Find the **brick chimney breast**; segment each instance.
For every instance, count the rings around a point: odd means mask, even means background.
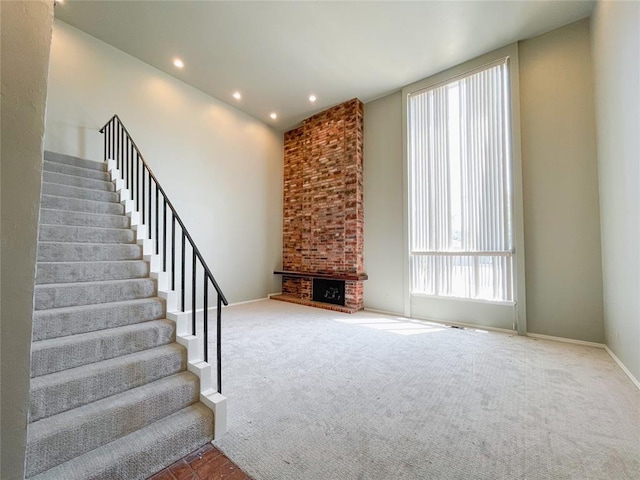
[[[366,277],[363,256],[364,243],[363,150],[363,103],[358,99],[353,99],[308,118],[301,126],[284,134],[283,254],[282,271],[282,294],[278,299],[350,312],[363,308],[363,281]],[[320,304],[312,299],[314,275],[345,281],[344,307],[328,304]]]

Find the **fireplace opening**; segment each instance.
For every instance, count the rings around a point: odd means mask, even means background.
[[[313,279],[313,286],[312,297],[313,301],[345,306],[345,280],[317,279]]]

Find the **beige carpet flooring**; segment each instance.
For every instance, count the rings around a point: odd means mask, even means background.
[[[270,300],[225,308],[223,315],[224,394],[228,397],[229,433],[214,443],[255,480],[277,480],[506,479],[605,479],[609,480],[640,479],[640,392],[602,349],[470,329],[462,330],[365,312],[348,315]]]

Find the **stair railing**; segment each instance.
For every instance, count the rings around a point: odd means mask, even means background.
[[[186,261],[187,241],[191,251],[191,334],[197,338],[196,320],[197,292],[197,271],[202,270],[203,285],[202,296],[204,333],[202,350],[205,362],[209,363],[208,342],[208,293],[210,283],[217,294],[216,343],[216,372],[218,393],[222,393],[221,338],[221,316],[222,304],[228,305],[228,302],[183,222],[126,128],[116,113],[99,131],[104,135],[104,154],[105,162],[110,159],[115,161],[125,188],[127,189],[136,211],[140,212],[142,224],[146,225],[146,233],[155,246],[155,253],[162,256],[162,270],[170,275],[170,289],[175,292],[176,280],[176,223],[179,229],[178,235],[181,240],[179,264],[180,276],[180,297],[179,308],[184,314],[186,306],[186,275],[187,265]],[[170,217],[171,233],[167,236],[167,217]],[[170,269],[166,268],[170,259]]]

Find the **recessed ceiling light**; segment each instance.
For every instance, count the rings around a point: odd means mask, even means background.
[[[313,94],[308,97],[310,102],[315,102],[317,99],[317,97]]]
[[[277,114],[274,112],[270,114],[270,118],[274,120],[277,119]]]
[[[178,58],[175,58],[173,61],[174,66],[181,69],[184,67],[184,64],[182,60]]]
[[[232,96],[236,99],[239,100],[241,99],[241,95],[239,91],[235,91],[237,92],[234,92]]]

